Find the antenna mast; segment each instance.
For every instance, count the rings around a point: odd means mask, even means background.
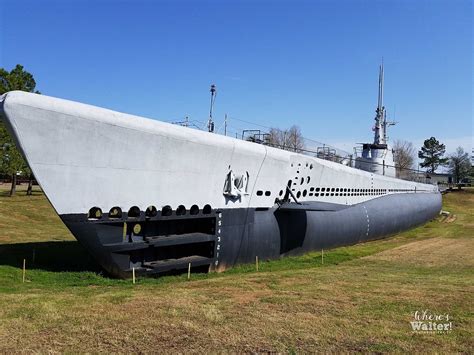
[[[215,100],[216,94],[216,86],[213,84],[212,83],[210,90],[211,95],[210,104],[210,108],[208,124],[208,131],[210,132],[214,132],[214,123],[212,118],[213,108]]]
[[[376,121],[375,127],[374,144],[386,144],[386,115],[385,108],[383,105],[383,91],[384,73],[383,62],[379,68],[379,76],[378,99],[378,105],[377,105],[375,121]]]

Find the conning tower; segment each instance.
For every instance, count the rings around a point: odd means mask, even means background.
[[[355,163],[355,167],[359,169],[383,175],[395,177],[396,173],[394,165],[393,154],[392,149],[388,146],[387,139],[387,127],[394,124],[393,122],[388,122],[386,118],[386,111],[383,105],[383,95],[384,69],[382,64],[379,68],[378,102],[376,111],[374,131],[374,143],[364,143],[362,149],[362,153],[361,157],[357,157]]]

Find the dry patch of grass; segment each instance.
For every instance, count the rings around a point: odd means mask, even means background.
[[[396,262],[405,265],[411,265],[427,267],[439,267],[454,266],[464,268],[474,268],[474,260],[473,256],[474,244],[474,237],[467,237],[458,239],[434,238],[428,240],[416,241],[367,257],[368,260],[376,260]]]
[[[141,280],[134,287],[130,282],[104,279],[89,273],[62,273],[39,270],[32,272],[31,283],[20,284],[20,270],[9,266],[0,266],[0,352],[23,351],[58,352],[214,352],[218,351],[241,352],[313,352],[317,351],[404,352],[469,352],[474,346],[472,339],[472,295],[474,291],[473,264],[474,259],[472,213],[474,209],[474,194],[466,192],[445,195],[444,208],[457,215],[456,221],[445,223],[438,220],[390,239],[329,251],[324,268],[318,263],[317,254],[263,264],[259,273],[243,269],[217,275],[195,276],[189,283],[182,277]],[[413,334],[409,323],[415,311],[427,309],[435,313],[451,314],[454,330],[446,334]]]

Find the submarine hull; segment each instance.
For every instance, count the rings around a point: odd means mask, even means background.
[[[440,193],[420,194],[410,194],[385,196],[342,209],[324,206],[324,210],[306,210],[311,204],[301,206],[291,203],[272,208],[230,209],[218,209],[204,215],[201,211],[192,218],[173,215],[147,218],[144,212],[137,218],[124,218],[119,221],[104,216],[101,221],[90,221],[87,215],[62,215],[62,219],[78,240],[94,257],[108,273],[123,278],[131,277],[132,267],[140,275],[156,275],[170,272],[187,270],[190,263],[193,269],[205,271],[223,271],[236,265],[254,262],[257,256],[260,260],[269,260],[291,255],[298,255],[312,251],[359,243],[386,237],[420,225],[436,217],[441,208],[441,197]],[[134,234],[134,226],[139,233]],[[135,225],[140,225],[139,232]]]

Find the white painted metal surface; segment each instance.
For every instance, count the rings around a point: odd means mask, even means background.
[[[389,193],[436,192],[438,187],[383,176],[345,166],[340,164],[232,138],[51,97],[15,91],[7,93],[0,99],[6,124],[13,133],[36,177],[58,214],[87,213],[91,207],[97,206],[105,213],[115,205],[126,211],[134,205],[144,210],[151,205],[161,208],[167,204],[174,209],[183,204],[187,209],[196,204],[201,208],[207,204],[215,208],[271,207],[277,198],[284,194],[288,181],[292,180],[292,191],[302,201],[321,201],[350,205],[382,196]],[[248,193],[235,198],[224,195],[224,185],[230,169],[237,176],[248,174]]]

